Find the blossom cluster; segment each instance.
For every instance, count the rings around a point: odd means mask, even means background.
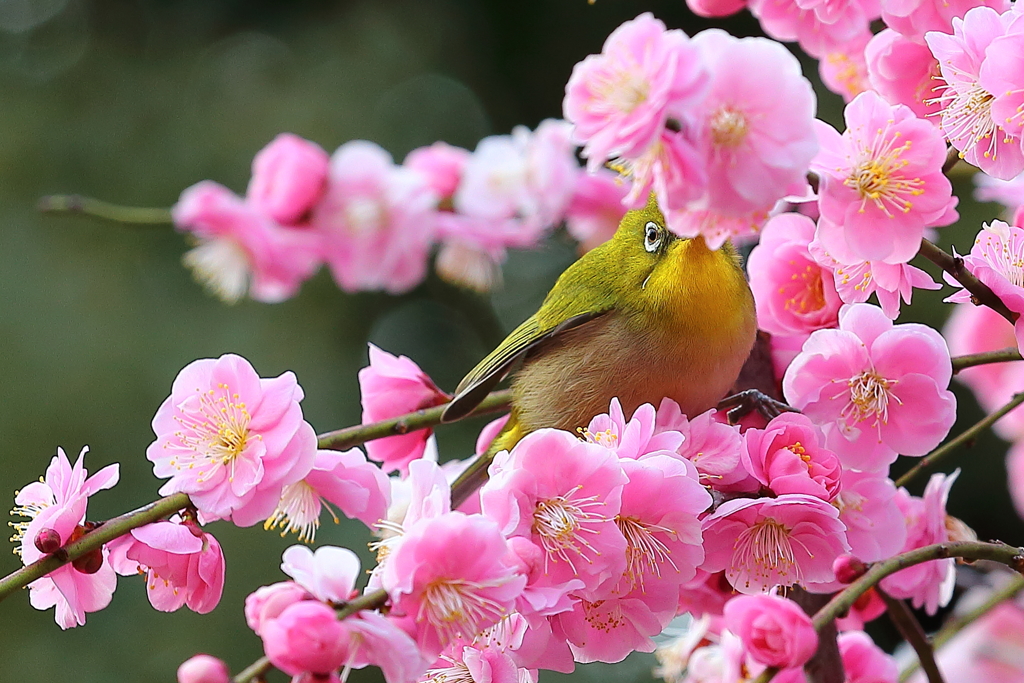
[[[212,181],[203,181],[185,190],[171,212],[176,225],[198,243],[183,259],[199,280],[224,301],[235,302],[247,295],[262,302],[278,302],[291,296],[325,263],[339,287],[346,292],[381,290],[396,294],[410,290],[425,278],[432,249],[437,248],[436,269],[445,279],[484,292],[496,283],[507,248],[530,248],[564,220],[571,233],[590,247],[610,237],[626,209],[617,202],[625,193],[609,171],[593,176],[581,174],[565,122],[547,119],[534,132],[520,126],[511,133],[482,139],[473,153],[441,142],[411,151],[400,166],[378,144],[356,140],[342,145],[330,156],[316,144],[292,134],[281,134],[255,156],[245,198]]]

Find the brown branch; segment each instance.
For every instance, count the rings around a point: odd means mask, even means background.
[[[1003,349],[992,351],[953,357],[952,359],[953,374],[957,374],[963,369],[981,365],[1005,362],[1019,361],[1023,359],[1019,351],[1016,347],[1009,347]]]
[[[945,683],[935,660],[933,647],[920,624],[906,603],[889,595],[880,589],[876,588],[876,592],[885,603],[890,619],[905,640],[909,643],[916,653],[921,667],[924,671],[929,683]]]
[[[919,254],[932,262],[956,280],[971,294],[972,300],[976,305],[984,305],[999,313],[1011,323],[1015,323],[1017,315],[1011,311],[1007,307],[990,288],[979,280],[967,270],[962,258],[952,256],[931,242],[926,239],[922,239]]]

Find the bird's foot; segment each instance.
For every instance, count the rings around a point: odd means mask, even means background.
[[[781,401],[772,398],[757,389],[748,389],[722,399],[718,404],[717,409],[726,411],[729,423],[736,424],[744,417],[755,410],[768,421],[786,412],[801,412]]]

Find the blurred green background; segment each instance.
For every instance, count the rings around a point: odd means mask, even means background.
[[[366,341],[411,357],[449,391],[479,358],[534,309],[559,272],[575,258],[572,242],[558,234],[536,251],[512,254],[502,290],[485,299],[432,279],[406,296],[342,295],[323,272],[289,302],[274,306],[245,302],[229,308],[205,294],[179,263],[186,242],[169,228],[132,228],[79,217],[39,215],[34,202],[46,193],[76,192],[131,205],[170,206],[183,188],[208,177],[244,193],[253,154],[281,131],[300,133],[330,150],[353,138],[374,139],[401,160],[410,149],[440,139],[472,149],[481,137],[560,116],[563,87],[574,63],[599,49],[611,29],[645,9],[691,34],[710,25],[688,13],[682,0],[647,2],[565,0],[505,2],[430,0],[267,2],[232,0],[0,0],[0,379],[0,489],[13,507],[13,491],[40,476],[59,444],[73,457],[87,443],[89,470],[120,461],[121,484],[91,501],[90,519],[106,518],[153,500],[159,486],[143,453],[153,437],[148,423],[179,369],[196,358],[240,352],[266,377],[292,369],[305,389],[304,413],[319,432],[356,423],[359,417],[356,371],[366,363]],[[141,579],[123,579],[109,609],[89,615],[87,626],[61,633],[49,612],[36,612],[20,594],[0,605],[0,680],[173,681],[177,664],[200,650],[223,657],[235,672],[261,655],[259,640],[245,627],[241,603],[256,586],[280,580],[280,553],[293,539],[221,523],[213,526],[228,559],[223,603],[210,615],[157,613],[148,606]],[[972,460],[953,491],[951,509],[986,537],[1024,543],[1024,530],[1008,502],[1000,441],[988,435],[948,464]],[[598,664],[580,668],[577,678],[648,680],[653,658],[636,655],[613,671]],[[439,435],[442,457],[467,456],[481,422],[446,427]],[[995,209],[964,202],[965,220],[942,237],[966,250],[980,221]],[[323,526],[317,540],[365,550],[366,532],[356,523]],[[923,293],[905,318],[939,324],[946,313],[939,293]],[[842,109],[837,96],[821,95],[821,115],[836,122]],[[960,390],[962,428],[980,416],[972,399]],[[727,24],[739,36],[758,32],[745,14]],[[0,575],[20,566],[16,556],[3,554]],[[376,672],[354,672],[354,680],[377,680]]]

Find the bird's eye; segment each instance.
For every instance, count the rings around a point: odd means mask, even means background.
[[[663,236],[662,229],[655,222],[648,222],[645,227],[645,235],[644,244],[646,251],[652,253],[657,251],[661,245]]]

